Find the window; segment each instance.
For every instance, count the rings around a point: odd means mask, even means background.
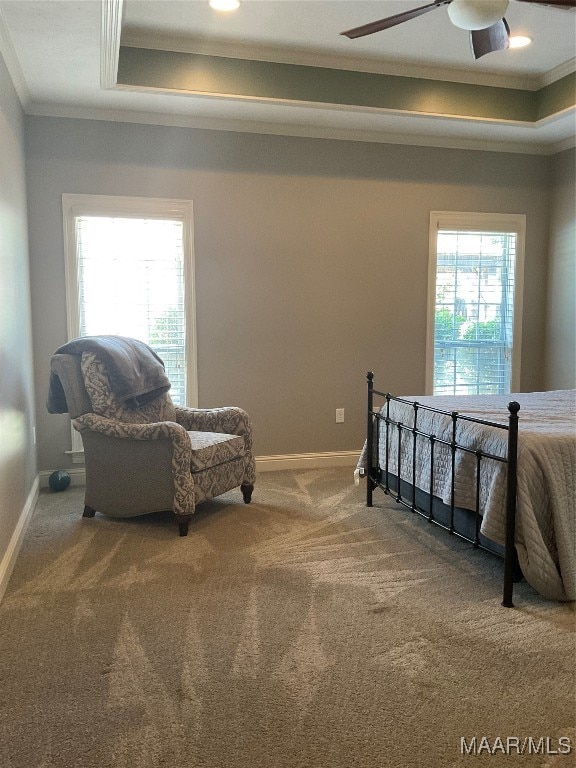
[[[519,390],[519,384],[525,215],[432,212],[430,227],[429,303],[427,360],[427,390],[435,395],[450,394],[502,394]]]
[[[135,337],[149,344],[163,360],[172,386],[170,393],[175,404],[197,406],[197,389],[192,221],[192,203],[188,201],[64,194],[63,199],[66,263],[68,334],[70,339],[86,335],[114,334]],[[73,453],[81,448],[73,431]]]

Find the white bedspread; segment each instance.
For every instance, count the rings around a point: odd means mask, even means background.
[[[528,582],[545,597],[558,600],[576,600],[576,389],[536,393],[522,393],[499,396],[453,396],[407,398],[429,406],[507,424],[507,405],[512,399],[520,402],[516,544],[521,567]],[[480,487],[483,535],[500,544],[504,544],[505,528],[506,464],[483,460]],[[508,431],[460,421],[456,441],[468,447],[501,456],[506,456]],[[475,509],[476,480],[476,463],[474,455],[458,450],[455,478],[455,505]],[[434,494],[449,505],[451,493],[450,450],[437,444],[435,449]],[[418,410],[418,429],[450,441],[453,421],[447,416]],[[430,488],[430,442],[419,438],[416,461],[416,485],[427,493]],[[401,475],[407,481],[412,481],[412,434],[406,434],[401,444]],[[413,407],[391,401],[390,417],[411,427],[413,423]],[[397,474],[397,429],[390,426],[389,472]],[[379,441],[380,466],[384,470],[385,428],[382,424]],[[365,466],[364,450],[360,466]]]

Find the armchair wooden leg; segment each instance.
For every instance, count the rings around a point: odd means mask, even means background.
[[[192,515],[184,515],[176,514],[180,536],[187,536],[190,522]]]
[[[83,512],[83,517],[89,518],[93,518],[95,516],[96,510],[91,507],[86,505]]]
[[[243,497],[244,503],[248,504],[250,503],[254,486],[253,484],[244,484],[240,486]]]

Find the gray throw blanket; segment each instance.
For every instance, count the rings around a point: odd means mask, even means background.
[[[133,338],[110,335],[79,337],[58,348],[55,354],[65,354],[80,355],[84,352],[93,352],[100,358],[108,371],[111,390],[122,404],[133,409],[143,406],[164,394],[170,389],[170,383],[165,373],[163,361],[147,344]],[[51,371],[47,404],[47,408],[50,413],[67,413],[68,409],[64,391],[59,377]]]

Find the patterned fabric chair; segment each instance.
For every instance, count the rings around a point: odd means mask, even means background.
[[[92,351],[80,354],[55,354],[51,361],[51,369],[61,382],[74,428],[81,433],[85,450],[86,484],[84,517],[93,517],[96,511],[111,516],[132,516],[167,510],[175,512],[181,537],[187,535],[190,520],[197,504],[240,486],[245,504],[250,502],[255,479],[255,464],[252,452],[252,430],[249,415],[240,408],[192,409],[175,406],[169,395],[165,394],[140,408],[130,409],[122,405],[111,391],[106,366]]]

